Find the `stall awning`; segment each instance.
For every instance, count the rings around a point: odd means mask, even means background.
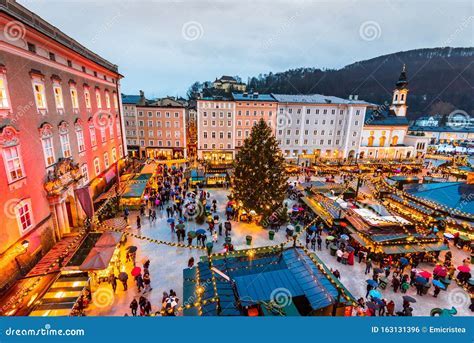
[[[116,232],[107,231],[109,232],[104,232],[97,242],[95,246],[96,247],[114,247],[121,241],[123,234],[124,233]]]
[[[330,225],[332,225],[332,218],[330,214],[322,207],[317,203],[315,201],[308,197],[304,197],[300,198],[313,212],[325,221]]]
[[[432,244],[423,244],[401,245],[385,246],[381,246],[382,252],[388,255],[399,254],[413,253],[438,251],[449,250],[447,246],[442,243],[434,243]]]
[[[366,243],[360,235],[356,233],[353,233],[349,235],[351,236],[351,237],[363,247],[366,247],[367,245]]]
[[[87,286],[89,278],[87,273],[75,273],[73,274],[69,274],[61,275],[51,286],[38,302],[39,303],[28,316],[69,316],[77,300],[82,294],[83,289]]]
[[[84,261],[78,269],[85,271],[96,270],[102,270],[107,268],[111,260],[115,250],[115,246],[110,247],[94,247],[90,252]]]

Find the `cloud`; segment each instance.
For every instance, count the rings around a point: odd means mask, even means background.
[[[459,25],[472,15],[472,4],[468,1],[445,2],[441,1],[402,1],[398,0],[374,1],[353,0],[301,1],[118,1],[44,1],[20,0],[21,3],[95,52],[119,66],[120,71],[125,77],[122,81],[122,90],[126,93],[136,93],[142,88],[147,94],[164,95],[184,95],[189,85],[196,80],[211,80],[223,74],[240,75],[243,80],[260,73],[275,72],[303,66],[325,68],[338,68],[356,61],[388,53],[416,48],[440,46],[448,40],[451,46],[472,46],[472,26],[474,21],[468,21],[470,27],[459,31]],[[368,22],[377,24],[380,30],[376,39],[365,39],[361,34],[361,25]]]

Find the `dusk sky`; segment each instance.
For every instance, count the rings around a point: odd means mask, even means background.
[[[305,1],[160,1],[20,0],[18,1],[93,51],[119,66],[119,70],[125,77],[122,81],[122,92],[135,95],[142,88],[148,97],[172,95],[185,95],[188,88],[194,81],[212,80],[222,75],[240,75],[245,82],[249,76],[301,67],[338,68],[357,61],[404,50],[445,46],[462,47],[473,46],[474,9],[472,1],[410,1],[388,0],[366,1],[356,0]]]

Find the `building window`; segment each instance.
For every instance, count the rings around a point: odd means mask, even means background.
[[[83,164],[81,167],[81,173],[83,177],[83,180],[82,178],[83,185],[87,184],[89,182],[89,178],[87,164]]]
[[[89,129],[90,136],[91,146],[94,146],[93,147],[97,145],[97,141],[95,128],[94,126],[90,126]]]
[[[71,87],[70,89],[71,99],[73,109],[78,109],[79,107],[78,99],[77,90],[75,87]]]
[[[68,158],[71,157],[71,153],[69,137],[68,134],[61,134],[60,137],[61,145],[63,156],[64,158]]]
[[[100,173],[100,162],[98,157],[97,156],[94,160],[94,168],[96,176],[98,176]]]
[[[107,151],[105,154],[104,152],[104,163],[106,170],[109,166],[109,159]]]
[[[36,79],[33,83],[33,87],[35,98],[36,105],[38,110],[47,109],[46,102],[45,90],[43,82]]]
[[[88,88],[86,86],[84,89],[84,97],[86,108],[89,109],[91,108],[91,103],[90,92]]]
[[[102,104],[101,99],[100,91],[96,89],[95,93],[96,97],[97,108],[100,109],[102,108]]]
[[[114,164],[117,160],[116,148],[112,148],[112,152],[111,153],[112,157],[112,161]]]
[[[78,130],[76,130],[76,134],[77,138],[78,148],[79,152],[81,152],[85,151],[85,147],[84,136],[82,129]]]
[[[53,143],[53,139],[52,137],[48,137],[42,139],[43,150],[45,159],[46,167],[48,167],[54,164],[55,163],[54,150]]]
[[[21,234],[25,233],[27,231],[33,227],[33,221],[31,207],[31,203],[30,199],[26,200],[23,200],[17,204],[16,209],[16,214]]]
[[[19,146],[13,146],[3,149],[4,159],[8,179],[9,183],[14,182],[24,177],[24,171],[22,162],[20,152]]]
[[[105,127],[103,126],[100,127],[101,142],[104,143],[106,142],[106,134]]]
[[[9,108],[9,104],[7,91],[7,87],[5,75],[0,74],[0,108],[5,109],[5,108]]]
[[[61,85],[58,83],[54,83],[53,85],[53,89],[55,101],[55,103],[57,110],[63,110],[64,108],[63,98]]]
[[[110,97],[109,93],[107,90],[105,93],[106,108],[109,109],[111,108]]]

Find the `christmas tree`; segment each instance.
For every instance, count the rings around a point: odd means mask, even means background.
[[[249,211],[254,210],[265,217],[270,214],[281,206],[286,194],[287,186],[287,179],[284,168],[284,160],[275,137],[272,132],[272,130],[262,118],[252,129],[250,136],[245,140],[236,157],[235,166],[234,191],[235,199],[242,202],[244,208]]]

